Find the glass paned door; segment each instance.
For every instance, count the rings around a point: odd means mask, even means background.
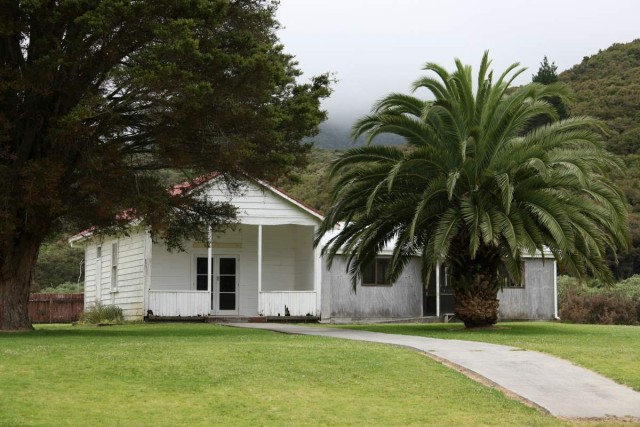
[[[211,258],[212,264],[211,313],[215,315],[231,315],[238,314],[238,257],[233,255],[226,256],[222,255],[216,255]],[[198,256],[195,260],[195,289],[199,291],[208,291],[208,262],[207,257],[202,257]]]
[[[221,256],[217,258],[216,266],[218,267],[218,274],[216,278],[217,284],[218,296],[217,300],[218,304],[216,312],[233,312],[237,313],[237,259],[234,257],[227,257]]]

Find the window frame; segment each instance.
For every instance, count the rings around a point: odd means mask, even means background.
[[[521,269],[522,275],[520,283],[516,283],[510,275],[505,273],[501,274],[504,281],[503,289],[525,289],[526,281],[526,265],[525,261],[521,261]]]
[[[388,265],[390,262],[390,256],[376,256],[373,262],[369,266],[364,267],[368,269],[373,267],[374,271],[373,270],[374,282],[376,283],[369,283],[364,280],[368,275],[364,273],[364,268],[361,272],[361,286],[393,286],[394,282],[386,282],[384,276],[384,269],[380,268],[379,264],[381,261],[386,263]]]
[[[116,241],[111,244],[111,286],[110,291],[113,293],[118,291],[118,279],[119,257],[119,243],[120,242]]]

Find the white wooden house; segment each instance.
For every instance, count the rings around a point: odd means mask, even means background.
[[[238,208],[238,226],[212,237],[210,246],[201,242],[186,242],[186,252],[168,252],[163,242],[154,243],[146,229],[133,225],[128,237],[99,237],[85,232],[71,238],[70,243],[85,243],[85,309],[97,302],[116,305],[122,308],[126,319],[141,319],[145,316],[176,317],[214,316],[225,317],[286,316],[314,316],[330,322],[345,322],[357,320],[379,320],[441,316],[453,313],[453,296],[444,270],[435,272],[427,284],[421,276],[418,258],[409,263],[396,283],[384,283],[381,272],[391,251],[388,247],[378,257],[372,271],[366,274],[354,293],[346,268],[344,255],[337,257],[329,271],[319,249],[313,247],[313,239],[322,218],[320,214],[278,189],[262,181],[248,179],[237,193],[229,191],[223,181],[214,177],[204,183],[208,200],[229,202]],[[534,255],[525,261],[525,282],[507,287],[499,294],[501,319],[554,319],[557,315],[555,260]]]
[[[168,252],[162,242],[153,243],[147,229],[133,227],[129,237],[107,238],[93,237],[89,231],[70,238],[71,243],[85,242],[85,308],[97,302],[121,306],[126,319],[139,319],[149,314],[156,316],[283,316],[288,313],[293,316],[318,316],[320,307],[320,251],[313,246],[314,235],[322,218],[320,214],[267,183],[248,179],[237,193],[231,193],[221,179],[214,178],[207,182],[206,197],[212,201],[228,201],[238,208],[238,225],[224,233],[212,236],[210,248],[203,242],[187,242],[185,252]]]

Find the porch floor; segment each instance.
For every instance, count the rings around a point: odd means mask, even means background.
[[[200,322],[205,323],[319,323],[319,317],[311,316],[224,316],[147,316],[145,319],[146,322],[191,322],[196,323]]]

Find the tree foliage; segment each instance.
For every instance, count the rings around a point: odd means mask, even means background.
[[[297,83],[300,73],[292,56],[285,53],[276,36],[275,2],[264,0],[197,1],[193,0],[63,0],[54,2],[2,0],[0,10],[0,328],[26,328],[26,292],[41,242],[61,225],[94,226],[114,232],[136,217],[175,247],[184,238],[201,238],[206,224],[224,224],[233,219],[233,207],[199,201],[197,191],[168,194],[156,171],[170,168],[200,173],[215,170],[232,178],[244,173],[263,178],[280,177],[293,165],[301,165],[309,148],[298,141],[315,134],[325,114],[319,107],[320,99],[329,95],[327,75],[312,78],[309,83]]]
[[[339,155],[339,151],[331,151],[314,148],[310,154],[308,160],[308,164],[297,170],[290,176],[277,181],[277,185],[296,198],[302,201],[308,205],[322,212],[326,212],[329,207],[330,198],[329,185],[329,168],[332,161]]]
[[[498,271],[504,270],[518,282],[522,274],[523,256],[548,249],[563,267],[579,277],[591,274],[609,282],[613,279],[604,258],[607,249],[616,250],[628,245],[627,209],[623,194],[611,181],[609,174],[623,167],[617,158],[604,150],[597,120],[586,117],[557,120],[557,112],[548,99],[566,97],[567,88],[557,82],[546,85],[535,83],[510,90],[510,83],[525,70],[514,64],[498,77],[489,69],[490,61],[485,53],[476,79],[470,68],[457,61],[453,74],[436,64],[429,63],[424,68],[432,74],[416,80],[412,90],[427,89],[436,100],[431,101],[404,94],[390,94],[376,104],[371,114],[360,119],[354,127],[354,136],[367,135],[370,141],[380,134],[390,133],[402,136],[410,148],[368,146],[347,151],[334,162],[331,173],[340,175],[332,187],[332,205],[320,229],[320,236],[342,222],[343,228],[324,250],[330,260],[343,251],[348,255],[348,268],[356,284],[362,271],[387,244],[395,242],[387,279],[396,280],[411,256],[422,256],[425,279],[437,265],[446,263],[451,267],[457,314],[468,326],[491,324],[497,320],[497,291],[503,282]],[[552,123],[524,132],[539,116],[551,117]]]
[[[536,74],[532,75],[532,82],[543,84],[545,85],[558,82],[557,67],[553,61],[550,65],[547,56],[545,55]]]
[[[532,82],[546,85],[558,82],[557,67],[553,61],[550,65],[547,56],[545,55],[536,74],[532,75]],[[568,114],[564,103],[559,97],[552,97],[546,100],[551,103],[557,112],[558,118],[563,119],[567,118]],[[529,123],[527,130],[534,129],[545,124],[551,123],[551,118],[544,116],[540,116]]]
[[[31,286],[31,292],[39,292],[45,288],[54,288],[65,283],[73,283],[74,285],[80,281],[83,285],[84,269],[84,250],[80,247],[71,247],[67,241],[66,234],[59,234],[43,243],[40,249],[37,262],[34,267],[33,278]]]
[[[625,44],[617,43],[608,48],[590,56],[585,56],[581,63],[560,74],[559,78],[572,89],[573,101],[570,105],[570,114],[589,114],[602,120],[608,126],[604,138],[608,150],[620,155],[627,166],[628,174],[615,177],[616,182],[624,192],[631,206],[629,219],[632,236],[632,249],[626,254],[610,254],[609,259],[610,266],[618,278],[624,278],[640,273],[640,190],[638,184],[640,180],[640,98],[640,39]],[[619,263],[615,262],[618,257]]]
[[[594,55],[584,57],[583,61],[560,75],[560,80],[568,84],[574,93],[574,101],[570,107],[570,114],[575,115],[588,114],[602,120],[608,125],[607,146],[609,150],[618,154],[640,154],[640,111],[638,107],[640,100],[640,38],[632,42],[624,44],[617,43],[605,50],[601,51]]]

